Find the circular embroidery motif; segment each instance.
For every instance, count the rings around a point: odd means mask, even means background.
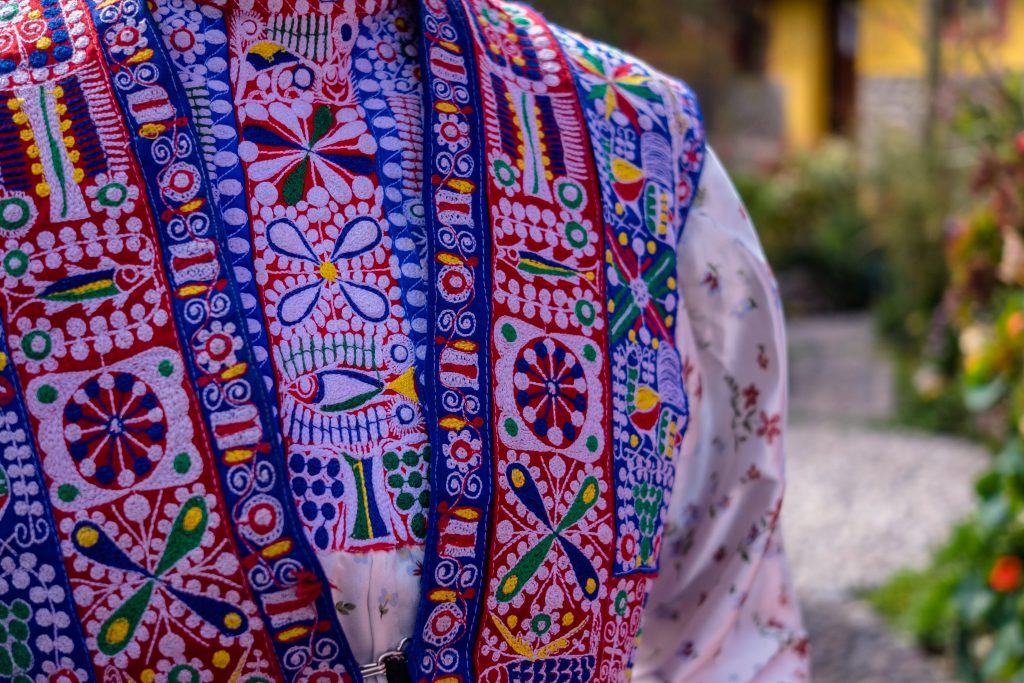
[[[64,410],[64,435],[68,442],[69,451],[81,474],[88,481],[103,488],[128,488],[149,475],[163,454],[163,443],[167,430],[166,418],[154,390],[133,374],[121,372],[116,374],[104,373],[89,379],[73,394]]]
[[[554,447],[563,447],[575,442],[585,421],[587,406],[587,392],[583,366],[573,352],[565,345],[551,338],[542,338],[522,348],[516,360],[513,381],[516,392],[516,404],[523,418],[537,437]]]

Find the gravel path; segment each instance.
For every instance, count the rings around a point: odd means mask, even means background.
[[[811,636],[815,683],[948,683],[952,677],[885,629],[876,616],[856,597],[859,591],[879,585],[900,568],[926,566],[931,550],[945,538],[951,526],[972,509],[972,483],[987,461],[983,451],[962,441],[871,427],[886,416],[892,405],[888,366],[873,348],[870,320],[860,317],[803,320],[790,325],[792,414],[787,446],[789,462],[787,500],[782,516],[788,552]]]

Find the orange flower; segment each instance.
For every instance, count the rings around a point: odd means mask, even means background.
[[[1006,328],[1009,335],[1013,338],[1019,337],[1024,331],[1024,312],[1020,311],[1016,311],[1007,318]]]
[[[1022,563],[1020,557],[1004,556],[997,560],[989,576],[989,584],[992,589],[997,592],[1004,593],[1015,591],[1020,587],[1022,574]]]

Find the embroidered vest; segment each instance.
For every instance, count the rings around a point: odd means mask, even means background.
[[[677,312],[676,249],[701,170],[705,144],[696,102],[685,87],[612,50],[550,26],[525,6],[493,0],[422,0],[410,21],[381,22],[370,15],[376,0],[339,0],[315,10],[302,0],[288,11],[195,4],[189,0],[12,0],[0,5],[0,660],[0,679],[26,682],[335,682],[361,679],[329,581],[330,567],[362,553],[422,547],[419,610],[404,664],[415,681],[619,681],[628,676],[649,585],[657,571],[660,539],[688,409],[674,333]]]

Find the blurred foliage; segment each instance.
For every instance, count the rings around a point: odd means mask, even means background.
[[[531,4],[550,21],[616,47],[634,55],[666,73],[685,78],[699,95],[706,118],[713,125],[715,104],[733,77],[739,63],[755,70],[764,48],[755,40],[737,41],[737,31],[744,23],[757,21],[762,4],[761,0],[630,0],[627,12],[621,0],[532,0]],[[762,40],[767,39],[763,32],[746,32]]]
[[[894,351],[895,411],[891,418],[892,423],[900,426],[935,433],[953,434],[976,439],[982,437],[974,420],[966,405],[958,384],[949,379],[948,366],[956,363],[956,341],[954,337],[944,334],[943,345],[946,360],[931,358],[923,365],[918,353]]]
[[[920,395],[926,394],[928,386],[958,389],[975,426],[994,447],[993,466],[977,483],[977,513],[955,534],[925,573],[901,576],[873,596],[875,603],[925,644],[954,653],[965,680],[987,683],[1024,682],[1024,439],[1024,78],[1016,76],[993,82],[992,92],[972,93],[956,117],[955,130],[959,140],[973,153],[972,195],[949,226],[945,247],[948,285],[920,351],[916,373],[931,375],[928,381],[915,382]]]
[[[928,652],[939,653],[949,650],[956,617],[956,596],[962,579],[982,550],[982,541],[975,526],[966,524],[955,530],[947,545],[938,553],[933,567],[923,570],[909,570],[898,573],[883,587],[868,594],[867,600],[890,624],[901,631],[914,634],[920,646]]]
[[[954,378],[959,362],[958,342],[942,305],[950,277],[945,257],[948,217],[963,201],[965,178],[954,167],[948,155],[907,140],[905,136],[885,139],[878,149],[866,154],[845,141],[835,139],[809,152],[793,153],[770,172],[735,178],[778,277],[789,315],[872,308],[881,337],[893,353],[896,366],[897,411],[894,420],[903,425],[932,431],[971,434],[975,427]]]
[[[876,311],[882,335],[901,351],[915,351],[927,342],[932,329],[933,312],[942,300],[948,277],[944,256],[945,228],[948,217],[956,205],[952,172],[944,155],[904,138],[890,137],[877,150],[865,184],[864,204],[871,218],[874,241],[882,251],[885,267],[884,295],[877,302]]]
[[[778,274],[790,313],[875,308],[883,336],[901,352],[917,354],[930,337],[933,312],[942,300],[948,279],[944,255],[944,223],[954,205],[951,175],[944,160],[900,138],[893,138],[869,156],[869,164],[862,164],[851,142],[835,139],[810,151],[793,153],[770,172],[736,177],[736,185],[757,227],[771,263]]]
[[[736,176],[736,184],[758,229],[768,257],[778,275],[790,314],[819,310],[863,309],[878,292],[882,277],[882,264],[879,251],[873,243],[869,218],[859,199],[861,181],[857,168],[855,151],[847,141],[834,140],[811,152],[797,153],[784,160],[778,169],[768,176]]]
[[[949,216],[967,200],[965,175],[954,166],[947,141],[932,147],[897,136],[883,140],[866,175],[863,203],[871,219],[873,241],[882,253],[884,280],[872,307],[880,336],[892,352],[895,368],[896,412],[892,419],[899,424],[922,430],[970,435],[976,431],[955,378],[959,361],[957,339],[943,304],[951,275],[945,256]]]

